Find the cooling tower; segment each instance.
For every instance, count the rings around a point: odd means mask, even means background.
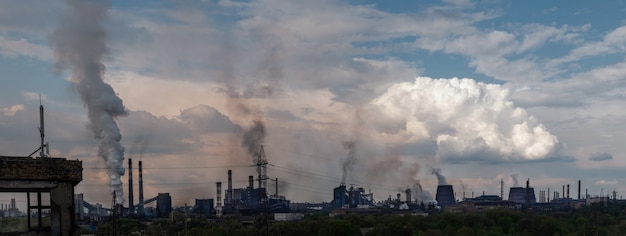
[[[526,200],[527,188],[521,187],[511,187],[510,189],[509,196],[508,200],[514,202],[521,204],[526,204]],[[528,195],[530,204],[533,205],[536,203],[535,193],[534,192],[534,188],[530,187],[528,189]]]
[[[436,200],[437,202],[440,207],[444,208],[449,205],[454,205],[455,201],[453,187],[452,185],[440,185],[437,187]]]

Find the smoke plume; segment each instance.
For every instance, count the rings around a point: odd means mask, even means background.
[[[122,182],[120,178],[125,172],[123,167],[124,149],[120,143],[121,135],[115,120],[115,118],[128,114],[121,100],[116,94],[111,86],[102,80],[105,73],[105,67],[102,61],[108,52],[106,43],[107,35],[100,22],[107,16],[108,4],[92,1],[67,0],[71,10],[63,19],[60,26],[49,36],[50,44],[55,47],[55,54],[57,61],[57,68],[62,69],[66,68],[72,71],[71,79],[87,110],[89,121],[88,125],[95,137],[99,141],[98,154],[105,162],[111,190],[115,192],[116,203],[120,204],[124,203]]]
[[[260,146],[263,142],[266,135],[266,131],[265,126],[263,122],[259,120],[255,120],[252,127],[246,131],[243,136],[242,145],[247,150],[249,155],[254,158]]]
[[[518,175],[519,174],[515,173],[511,175],[511,178],[513,182],[513,187],[519,187],[518,176]]]
[[[413,188],[416,192],[415,197],[416,202],[420,203],[424,203],[426,204],[430,203],[435,202],[435,201],[429,191],[424,191],[419,180],[417,180]]]
[[[348,172],[350,172],[356,162],[355,151],[356,153],[356,142],[352,141],[348,141],[346,142],[342,142],[342,145],[349,151],[346,160],[343,162],[342,167],[342,171],[343,171],[342,175],[341,184],[345,184],[347,178]]]
[[[438,168],[434,168],[433,170],[432,168],[432,174],[436,175],[438,180],[438,185],[446,185],[448,184],[445,177],[442,173],[442,170]]]

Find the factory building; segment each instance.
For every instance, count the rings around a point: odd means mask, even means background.
[[[365,193],[364,188],[356,188],[350,187],[348,190],[345,185],[342,184],[333,190],[333,199],[332,204],[334,209],[345,208],[361,208],[373,206],[373,193]]]
[[[156,200],[156,205],[157,217],[161,218],[168,217],[172,210],[172,201],[171,197],[169,193],[158,193]]]
[[[254,188],[254,177],[249,175],[248,182],[248,186],[245,188],[232,188],[232,171],[228,169],[228,188],[225,195],[225,199],[221,214],[233,214],[250,215],[262,212],[275,213],[286,213],[290,212],[290,201],[283,196],[279,196],[276,191],[275,195],[268,196],[266,188]]]
[[[214,203],[214,199],[195,199],[195,205],[192,210],[193,213],[205,216],[209,216],[213,214],[214,209],[213,207]]]

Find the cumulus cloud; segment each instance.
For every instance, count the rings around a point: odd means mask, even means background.
[[[604,152],[602,153],[598,153],[592,154],[589,158],[589,160],[594,161],[603,161],[612,160],[613,158],[613,156],[609,153]]]
[[[4,108],[0,109],[4,114],[6,116],[14,116],[17,111],[22,111],[25,109],[24,105],[20,104],[16,104],[18,105],[14,105],[8,108]]]
[[[410,134],[407,140],[418,143],[431,142],[436,146],[436,154],[442,160],[452,162],[485,161],[493,162],[510,161],[535,161],[548,160],[556,156],[561,146],[556,136],[552,135],[545,127],[524,109],[516,106],[509,99],[508,90],[499,85],[477,82],[471,79],[433,79],[425,77],[419,77],[412,83],[399,83],[392,86],[382,95],[373,101],[372,105],[393,122],[404,124],[404,132]]]

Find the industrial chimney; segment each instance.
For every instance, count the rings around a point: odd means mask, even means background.
[[[222,195],[222,189],[221,191],[222,186],[222,182],[216,182],[217,195],[216,197],[217,199],[216,214],[217,217],[221,217],[222,213],[222,201],[221,203],[222,198],[221,193]]]
[[[248,187],[251,189],[252,189],[254,188],[253,183],[254,183],[252,174],[248,179],[249,185]]]
[[[144,211],[144,204],[143,185],[142,164],[142,160],[138,161],[138,175],[139,181],[138,179],[139,187],[139,207],[138,211],[140,215],[143,215]]]
[[[134,214],[134,200],[133,187],[132,162],[132,158],[129,158],[128,161],[128,165],[129,175],[128,179],[129,183],[128,198],[129,196],[129,203],[128,207],[129,211],[128,210],[129,214],[130,215]]]
[[[232,197],[233,192],[232,187],[232,170],[228,170],[228,187],[226,195],[225,204],[231,204],[232,200],[233,195]]]
[[[581,180],[579,180],[578,183],[578,200],[582,199],[581,198]]]

